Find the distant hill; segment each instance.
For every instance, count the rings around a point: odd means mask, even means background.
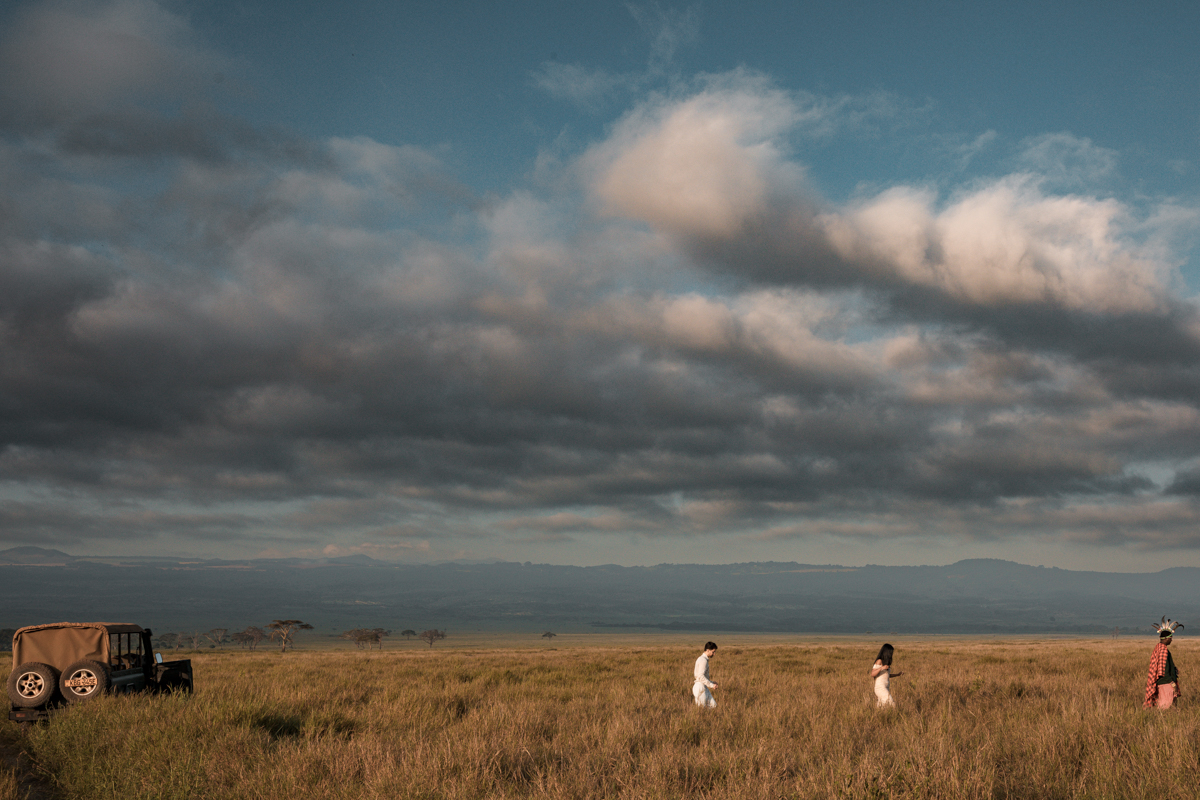
[[[73,557],[61,551],[33,546],[20,546],[0,551],[0,565],[63,565],[75,561]]]
[[[43,548],[14,548],[0,552],[0,625],[13,627],[61,619],[133,620],[161,631],[262,625],[276,618],[301,618],[325,632],[366,627],[533,631],[645,630],[864,633],[1108,633],[1114,628],[1145,631],[1163,614],[1200,625],[1200,569],[1174,568],[1151,574],[1086,572],[1027,566],[1000,560],[965,560],[948,566],[858,567],[771,562],[718,565],[666,564],[648,567],[580,567],[508,563],[391,564],[367,558],[218,560],[82,558]]]

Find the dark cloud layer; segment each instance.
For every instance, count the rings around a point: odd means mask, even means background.
[[[83,545],[134,539],[239,543],[247,547],[396,546],[395,554],[440,541],[553,542],[626,533],[646,537],[732,536],[755,540],[916,536],[983,541],[1019,535],[1154,548],[1195,548],[1200,333],[1194,302],[1175,291],[1169,257],[1138,244],[1120,225],[1131,212],[1104,198],[1046,194],[1034,175],[1009,176],[940,197],[902,187],[841,209],[816,197],[781,142],[804,126],[793,97],[739,73],[631,110],[610,136],[564,167],[552,190],[477,199],[428,152],[359,138],[316,141],[253,126],[191,101],[192,88],[221,59],[194,44],[178,20],[147,4],[142,29],[96,42],[92,62],[122,65],[102,86],[110,103],[66,109],[32,78],[9,85],[0,148],[0,245],[0,468],[5,539]],[[5,63],[37,68],[31,42],[54,34],[32,11],[6,42]],[[169,82],[147,76],[171,52],[181,53]],[[143,102],[174,93],[179,104]]]

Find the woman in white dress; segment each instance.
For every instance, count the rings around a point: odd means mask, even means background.
[[[892,645],[885,643],[881,648],[877,657],[870,671],[870,675],[874,682],[874,690],[877,700],[877,704],[879,708],[894,707],[894,702],[890,694],[890,677],[899,677],[901,672],[891,672],[891,666],[894,650]]]

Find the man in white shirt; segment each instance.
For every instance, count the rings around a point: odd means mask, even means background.
[[[703,653],[697,658],[694,668],[694,676],[693,695],[698,706],[715,709],[716,703],[711,691],[719,685],[710,680],[709,663],[718,648],[716,644],[710,641],[705,644]]]

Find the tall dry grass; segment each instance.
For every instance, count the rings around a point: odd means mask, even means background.
[[[897,644],[894,712],[873,709],[867,673],[878,643],[748,647],[723,644],[712,665],[719,707],[706,712],[690,704],[691,666],[699,650],[674,647],[499,651],[404,651],[288,654],[231,652],[195,656],[198,693],[193,697],[112,697],[60,714],[24,737],[24,749],[65,796],[81,798],[358,798],[656,797],[769,798],[1166,798],[1194,796],[1200,788],[1200,705],[1188,694],[1192,662],[1200,688],[1200,662],[1182,642],[1175,645],[1186,697],[1177,711],[1145,712],[1139,706],[1151,642],[967,642]]]
[[[26,793],[22,789],[18,781],[15,769],[7,766],[0,766],[0,800],[24,800]]]

